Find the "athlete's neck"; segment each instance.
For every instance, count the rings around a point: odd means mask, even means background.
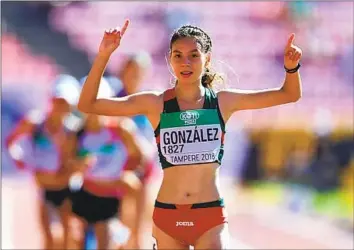
[[[95,116],[90,116],[92,117],[88,117],[85,124],[85,130],[88,132],[93,133],[97,133],[101,130],[102,126],[101,121],[100,123],[99,117]]]
[[[191,103],[200,101],[204,96],[205,94],[205,88],[200,84],[177,84],[175,88],[176,96],[178,100],[185,102],[191,102]]]
[[[45,123],[45,127],[49,133],[54,134],[58,132],[62,129],[63,125],[63,117],[59,115],[49,114],[49,115]]]
[[[102,128],[103,127],[99,124],[94,124],[90,123],[92,124],[86,124],[85,129],[87,132],[94,133],[98,133]]]

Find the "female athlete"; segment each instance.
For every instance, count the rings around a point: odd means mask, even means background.
[[[171,38],[169,56],[169,63],[177,80],[174,87],[161,93],[153,92],[142,92],[120,98],[106,99],[97,98],[97,93],[102,75],[112,53],[119,47],[122,37],[126,31],[129,24],[127,19],[122,29],[111,29],[105,32],[96,57],[82,90],[78,106],[82,112],[113,116],[127,116],[141,114],[146,115],[154,129],[161,165],[164,171],[163,180],[155,204],[153,216],[153,236],[155,240],[154,249],[188,249],[191,244],[196,249],[227,249],[228,233],[227,218],[222,197],[219,191],[218,169],[221,163],[223,152],[223,143],[225,131],[225,124],[233,113],[241,110],[265,108],[297,101],[301,96],[301,83],[299,71],[299,63],[302,53],[301,49],[294,45],[294,33],[290,36],[285,46],[284,55],[285,79],[281,87],[257,91],[242,91],[234,89],[223,90],[216,93],[212,87],[218,75],[210,71],[211,61],[212,41],[208,34],[199,27],[188,25],[182,26],[173,33]]]
[[[60,75],[56,80],[53,93],[50,103],[48,112],[45,114],[36,110],[32,111],[23,119],[19,123],[14,129],[7,139],[7,146],[18,168],[32,171],[35,177],[37,185],[43,196],[39,200],[40,224],[44,238],[44,249],[52,249],[59,246],[55,244],[51,228],[50,211],[50,207],[53,207],[55,212],[59,215],[60,220],[63,230],[63,239],[61,249],[68,249],[69,234],[70,194],[68,187],[68,181],[71,174],[69,153],[66,146],[71,132],[65,122],[74,105],[76,105],[79,95],[79,83],[74,77],[67,75]],[[18,147],[18,143],[23,137],[28,138],[30,147],[21,149],[28,155],[32,153],[32,157],[25,159],[19,158],[12,154],[14,148]]]
[[[73,215],[77,220],[79,226],[80,236],[79,243],[80,249],[84,249],[84,232],[92,225],[97,241],[97,249],[108,249],[111,241],[111,233],[109,229],[110,222],[115,218],[119,212],[120,202],[122,194],[132,196],[137,204],[141,187],[141,183],[134,171],[138,169],[143,157],[134,135],[130,128],[134,127],[134,123],[129,118],[109,119],[93,114],[89,114],[82,117],[83,122],[82,126],[75,135],[71,135],[67,146],[72,154],[71,159],[73,159],[72,164],[75,172],[70,179],[69,186],[72,191],[72,209]],[[107,82],[103,82],[100,87],[100,95],[110,96],[114,93]],[[136,238],[135,232],[131,229],[131,237]],[[139,205],[135,205],[137,211],[140,211],[141,207]],[[125,169],[132,169],[132,171]]]

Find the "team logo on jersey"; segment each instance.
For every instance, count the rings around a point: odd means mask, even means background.
[[[197,120],[199,117],[199,113],[196,111],[185,111],[180,114],[180,118],[183,122],[184,120],[185,125],[189,125],[196,124]]]

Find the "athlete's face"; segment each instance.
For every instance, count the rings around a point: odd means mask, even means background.
[[[69,104],[65,99],[61,98],[53,98],[52,101],[51,106],[51,110],[48,117],[48,121],[53,125],[57,125],[62,124],[63,119],[65,119],[69,113],[71,109],[70,105]]]
[[[191,83],[200,82],[202,76],[206,67],[210,60],[210,54],[205,54],[201,51],[201,47],[195,38],[180,38],[173,43],[171,47],[170,58],[170,64],[175,75],[179,83]]]
[[[127,64],[122,73],[121,78],[125,87],[129,92],[134,93],[136,92],[142,80],[144,75],[144,71],[138,64],[134,62],[131,62]]]
[[[69,113],[70,111],[70,105],[65,99],[61,98],[53,98],[52,103],[52,107],[53,113],[60,115],[65,115]]]

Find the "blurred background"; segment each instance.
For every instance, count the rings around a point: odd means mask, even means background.
[[[187,2],[69,2],[13,2],[1,1],[2,91],[1,106],[2,144],[13,127],[30,110],[36,108],[45,109],[54,80],[59,74],[68,74],[78,79],[87,75],[105,29],[123,24],[125,17],[132,21],[118,51],[111,58],[104,77],[117,76],[124,61],[131,53],[143,51],[151,56],[152,64],[140,87],[141,90],[162,90],[169,87],[172,78],[166,62],[170,33],[182,24],[189,23],[199,25],[209,33],[214,43],[213,59],[214,67],[226,74],[228,86],[243,89],[260,89],[280,86],[284,78],[283,52],[288,36],[293,31],[296,35],[295,42],[303,51],[301,74],[303,83],[303,97],[298,103],[254,111],[245,111],[235,114],[227,125],[226,153],[221,171],[222,187],[228,207],[233,248],[250,249],[353,249],[353,192],[354,184],[353,93],[354,88],[353,73],[353,24],[354,2]],[[30,173],[18,172],[7,151],[3,145],[1,158],[2,172],[2,249],[38,249],[41,245],[36,208],[36,188]],[[143,248],[149,248],[152,206],[161,180],[161,171],[157,169],[149,184],[149,202],[146,208],[146,227]]]

